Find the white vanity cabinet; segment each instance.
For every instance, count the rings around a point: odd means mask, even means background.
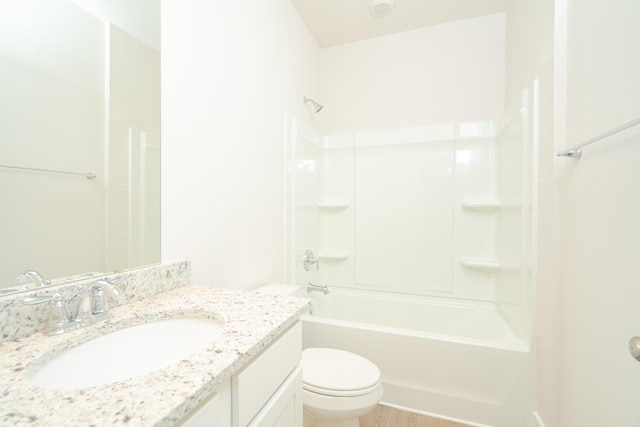
[[[252,361],[237,372],[210,397],[184,418],[178,425],[184,427],[302,427],[302,375],[300,365],[302,346],[302,334],[301,323],[298,321],[274,342],[256,356]]]

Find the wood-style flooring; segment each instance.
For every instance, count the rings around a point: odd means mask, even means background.
[[[433,418],[425,415],[408,412],[382,405],[378,405],[372,412],[365,416],[360,418],[360,427],[469,427],[468,425],[441,419]]]

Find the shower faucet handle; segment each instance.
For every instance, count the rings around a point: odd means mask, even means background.
[[[319,262],[318,260],[310,249],[306,249],[302,258],[303,264],[305,270],[308,271],[310,270],[312,265],[316,264],[316,269],[319,270]]]

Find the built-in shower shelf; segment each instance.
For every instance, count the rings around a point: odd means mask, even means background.
[[[479,258],[465,257],[461,257],[460,262],[462,266],[468,268],[480,271],[489,272],[494,272],[498,271],[501,267],[499,262],[495,259]]]
[[[460,204],[463,209],[474,210],[491,210],[499,208],[501,206],[501,202],[496,200],[463,200]]]
[[[319,202],[318,203],[318,208],[326,210],[338,210],[345,209],[349,207],[351,203],[347,200],[324,200]]]
[[[334,261],[339,261],[344,260],[350,256],[350,252],[345,250],[333,250],[331,251],[321,251],[317,253],[317,257],[320,259]]]

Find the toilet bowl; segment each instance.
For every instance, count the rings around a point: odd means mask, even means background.
[[[356,354],[341,350],[329,348],[306,348],[302,354],[304,427],[359,427],[359,418],[370,412],[382,398],[383,390],[380,380],[380,372],[376,365],[367,359]]]

